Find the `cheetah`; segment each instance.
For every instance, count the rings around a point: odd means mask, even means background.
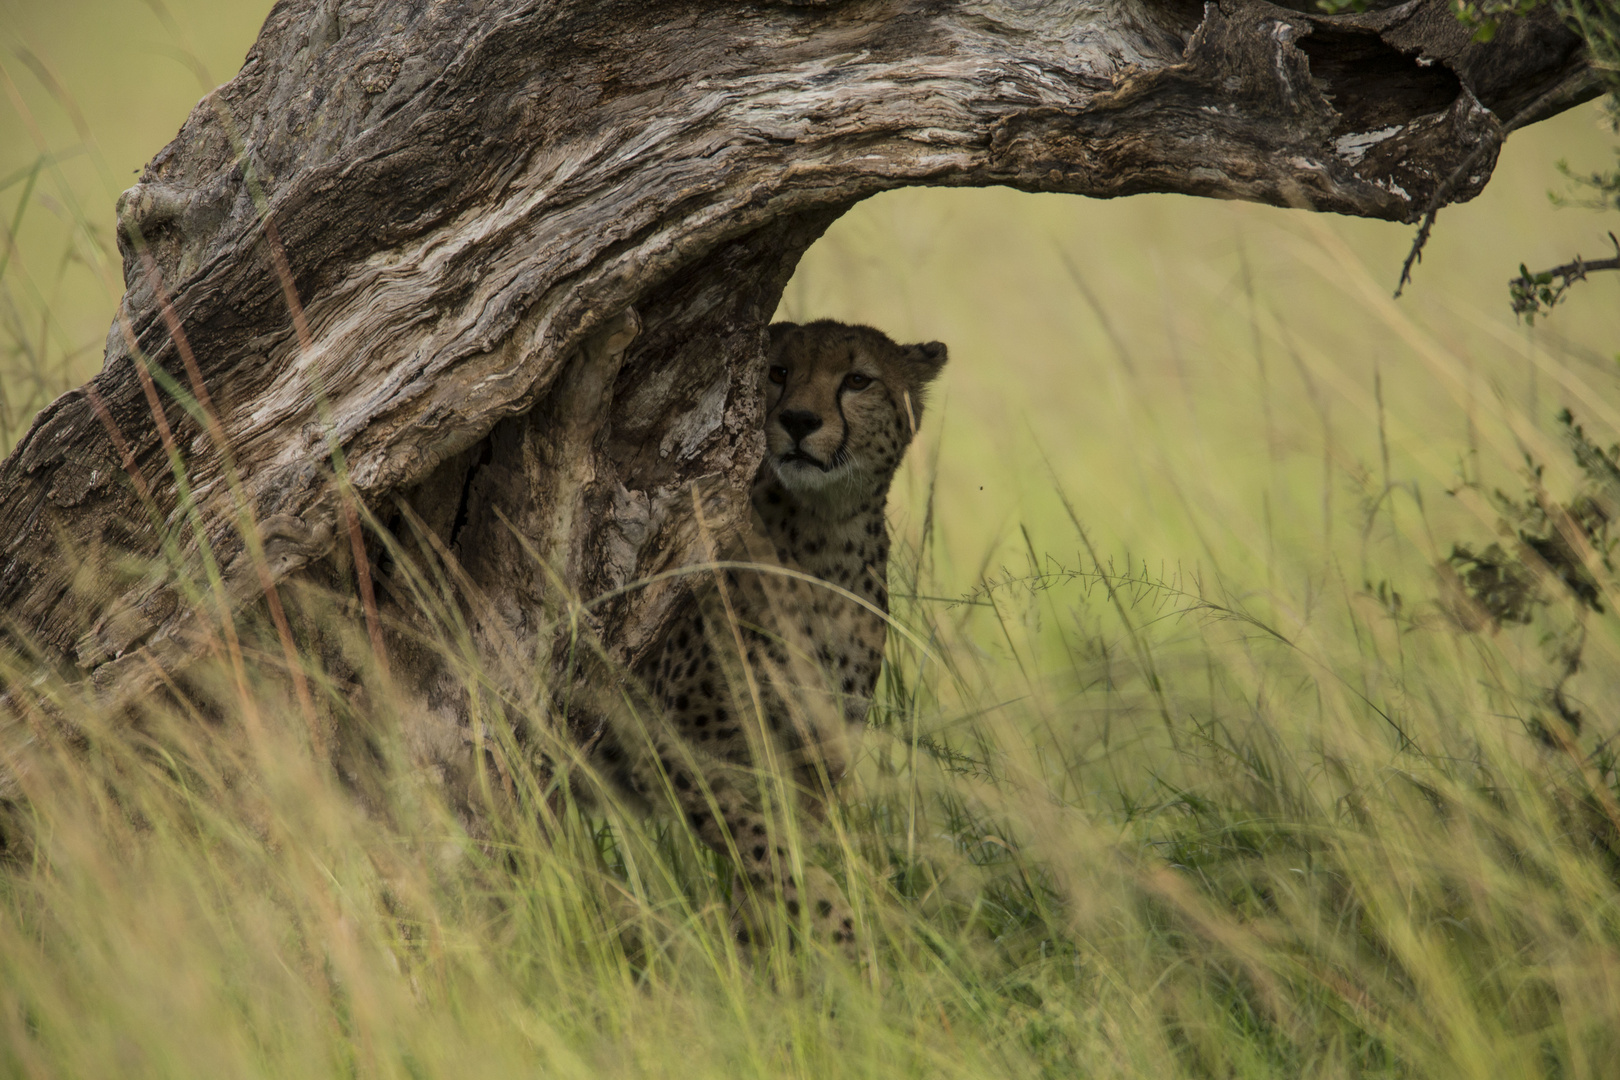
[[[672,802],[704,842],[734,862],[760,899],[779,898],[791,919],[807,918],[812,935],[855,954],[854,922],[848,902],[826,870],[794,866],[782,826],[790,813],[813,843],[833,790],[848,769],[876,687],[886,641],[888,535],[885,512],[889,487],[922,413],[924,391],[946,362],[947,348],[939,342],[901,346],[871,327],[825,321],[773,324],[762,378],[767,450],[752,487],[752,515],[743,536],[718,556],[729,567],[703,586],[635,672],[656,714],[633,733],[621,732],[602,750],[610,770],[635,795]]]

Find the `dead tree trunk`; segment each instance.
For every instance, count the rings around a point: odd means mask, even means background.
[[[384,520],[413,515],[460,564],[473,638],[487,653],[536,668],[551,646],[537,615],[564,594],[590,598],[693,561],[701,550],[698,516],[719,532],[737,524],[761,450],[757,377],[766,323],[800,255],[844,209],[875,192],[906,185],[994,185],[1097,196],[1176,191],[1410,222],[1476,146],[1492,148],[1446,198],[1470,198],[1487,181],[1501,124],[1528,109],[1547,116],[1597,93],[1577,38],[1544,13],[1508,25],[1490,45],[1473,44],[1440,0],[1333,18],[1253,0],[783,0],[282,0],[235,79],[207,97],[117,207],[127,289],[97,378],[46,407],[0,471],[0,606],[14,647],[109,694],[130,693],[195,655],[206,615],[175,584],[214,558],[226,602],[242,606],[348,537],[335,448],[362,503]],[[671,579],[597,603],[589,616],[612,651],[629,658],[655,633],[679,585]],[[261,573],[244,548],[250,527],[266,535]]]

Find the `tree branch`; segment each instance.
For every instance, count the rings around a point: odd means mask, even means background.
[[[1578,256],[1571,262],[1534,274],[1521,264],[1520,275],[1509,282],[1513,311],[1531,321],[1537,315],[1561,302],[1568,289],[1576,282],[1584,280],[1590,271],[1620,270],[1620,241],[1611,231],[1608,235],[1616,250],[1616,257],[1592,261],[1587,261]]]

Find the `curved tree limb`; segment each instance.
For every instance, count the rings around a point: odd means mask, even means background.
[[[734,0],[284,0],[273,9],[240,74],[206,98],[118,204],[126,287],[100,375],[47,407],[0,469],[0,602],[14,646],[116,695],[192,657],[213,631],[186,580],[208,580],[226,607],[250,602],[351,534],[348,489],[382,520],[417,521],[460,565],[478,645],[522,673],[551,648],[539,613],[702,558],[703,529],[736,527],[759,456],[757,366],[767,321],[800,254],[854,201],[901,185],[993,185],[1104,197],[1163,190],[1411,222],[1432,202],[1473,197],[1489,177],[1503,117],[1545,98],[1549,113],[1582,100],[1579,40],[1544,15],[1509,24],[1489,47],[1472,43],[1441,0],[1334,18],[1251,0],[857,0],[811,4]],[[630,657],[655,634],[677,586],[663,582],[593,610],[594,626],[617,654]]]

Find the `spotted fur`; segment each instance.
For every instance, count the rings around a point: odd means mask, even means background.
[[[706,844],[732,856],[760,896],[779,895],[790,916],[807,918],[815,934],[853,951],[854,923],[847,901],[825,870],[796,864],[783,836],[789,806],[812,841],[832,790],[849,766],[879,676],[886,638],[888,535],[884,510],[890,483],[921,417],[923,392],[947,359],[942,343],[901,346],[872,328],[825,321],[773,324],[762,385],[765,392],[767,452],[752,489],[752,526],[721,558],[761,565],[762,571],[729,569],[703,588],[636,672],[659,712],[633,736],[621,735],[604,751],[622,781],[640,796],[672,800]]]

